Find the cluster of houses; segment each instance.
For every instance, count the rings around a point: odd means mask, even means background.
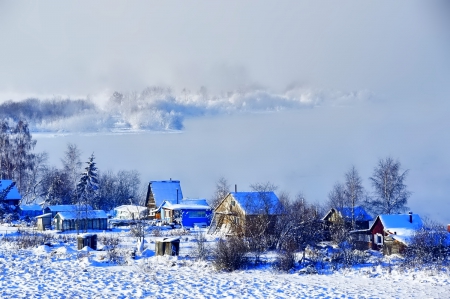
[[[42,207],[41,205],[25,205],[19,206],[21,216],[35,217],[37,221],[37,229],[43,230],[52,228],[61,231],[93,229],[98,230],[108,230],[109,219],[120,220],[127,220],[150,219],[163,224],[175,224],[185,227],[201,227],[208,228],[208,233],[233,233],[233,228],[243,224],[248,219],[263,214],[273,218],[281,212],[274,207],[279,206],[279,200],[274,192],[236,192],[230,192],[213,210],[204,199],[194,199],[184,198],[179,180],[171,180],[150,181],[146,197],[145,206],[129,205],[120,206],[109,212],[94,210],[88,206],[81,207],[72,205],[59,205]],[[379,215],[374,219],[361,207],[352,208],[333,208],[320,220],[324,227],[329,229],[339,222],[351,230],[351,234],[359,249],[370,249],[379,250],[386,254],[402,253],[409,243],[415,231],[423,227],[422,221],[419,215],[411,213],[403,214]],[[18,190],[14,187],[8,194],[5,200],[8,204],[17,205],[21,199]],[[10,185],[11,181],[2,180],[0,184],[0,193],[5,187]]]

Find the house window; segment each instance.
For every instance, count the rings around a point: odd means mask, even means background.
[[[374,243],[378,245],[383,245],[383,239],[382,235],[377,233],[377,234],[374,235]]]
[[[233,199],[231,202],[231,206],[235,206],[235,201]]]
[[[191,211],[188,213],[189,217],[190,218],[205,218],[206,216],[206,211]]]

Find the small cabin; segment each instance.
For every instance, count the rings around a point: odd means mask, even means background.
[[[108,221],[106,213],[102,210],[92,210],[88,211],[72,211],[58,212],[55,216],[53,220],[54,224],[56,230],[62,231],[75,230],[106,230],[108,227]]]
[[[183,195],[181,187],[179,180],[171,180],[155,181],[150,181],[148,187],[145,206],[148,208],[150,218],[158,219],[162,218],[160,214],[161,210],[160,208],[163,203],[167,201],[173,204],[177,203],[183,199]]]
[[[51,213],[47,213],[42,215],[36,216],[36,220],[37,230],[42,231],[49,230],[51,229],[52,221],[52,215]]]
[[[37,204],[33,204],[35,205],[21,205],[19,206],[20,216],[25,217],[35,217],[43,214],[43,210],[41,206]]]

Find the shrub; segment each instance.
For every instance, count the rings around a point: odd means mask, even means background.
[[[196,234],[196,238],[193,240],[195,244],[191,252],[194,257],[198,260],[207,260],[210,254],[210,249],[207,243],[207,240],[204,232],[199,232],[201,233]]]
[[[287,246],[285,246],[284,250],[281,250],[278,254],[277,258],[274,265],[277,270],[284,271],[289,271],[295,267],[295,257],[296,259],[295,253],[297,249],[297,247],[294,242],[289,242]]]
[[[217,244],[212,253],[213,257],[213,265],[217,270],[232,271],[242,268],[247,262],[246,254],[248,253],[248,247],[244,240],[241,238],[233,236],[227,239],[220,239]]]

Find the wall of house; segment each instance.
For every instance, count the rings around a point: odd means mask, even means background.
[[[209,226],[211,222],[212,215],[212,211],[210,210],[182,210],[182,222],[183,226],[187,226],[192,227],[197,223],[206,223],[207,226]]]
[[[107,228],[107,219],[102,218],[88,219],[81,219],[77,221],[76,219],[61,219],[58,217],[55,218],[55,225],[57,230],[65,231],[70,230],[77,230],[77,222],[80,230],[94,229],[95,230],[106,230]]]
[[[380,246],[375,243],[374,238],[376,234],[380,234],[384,236],[384,227],[378,217],[377,219],[376,219],[371,231],[371,246],[373,250],[380,250]]]
[[[220,226],[226,229],[230,233],[240,233],[245,220],[244,218],[244,214],[241,208],[234,198],[229,194],[219,205],[215,210],[216,215],[215,217],[216,225]],[[216,229],[221,230],[221,228],[219,227]]]

